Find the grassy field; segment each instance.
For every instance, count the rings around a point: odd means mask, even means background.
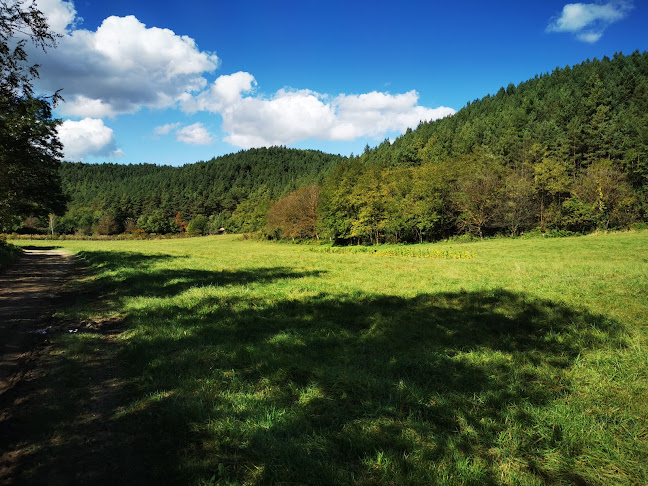
[[[88,445],[109,459],[114,470],[127,480],[171,484],[476,484],[648,485],[648,231],[556,239],[502,240],[429,245],[428,255],[468,254],[470,258],[389,256],[393,251],[348,254],[311,251],[307,246],[241,241],[232,236],[157,241],[55,242],[22,242],[18,244],[63,246],[77,253],[86,268],[84,277],[67,288],[68,304],[58,317],[72,331],[56,335],[43,392],[34,401],[33,426],[24,446],[33,465],[24,476],[34,478],[47,467],[47,457],[61,457],[80,444],[87,424],[98,418],[110,432]],[[93,386],[112,391],[98,405]]]

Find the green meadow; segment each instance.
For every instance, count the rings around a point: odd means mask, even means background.
[[[35,384],[39,392],[26,399],[31,425],[24,439],[24,481],[37,481],[48,470],[77,471],[85,449],[106,461],[88,468],[87,479],[166,484],[345,484],[374,485],[519,484],[648,485],[648,231],[549,239],[501,239],[416,245],[408,257],[402,247],[382,247],[370,252],[317,251],[313,246],[244,241],[235,236],[143,241],[21,241],[16,244],[60,246],[77,253],[84,275],[67,285],[57,321],[63,331],[51,336],[51,352],[43,358],[49,372]]]

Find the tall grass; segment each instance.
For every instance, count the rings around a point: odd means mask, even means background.
[[[80,415],[88,398],[87,370],[106,366],[117,391],[102,417],[111,429],[113,445],[123,443],[130,454],[115,466],[127,479],[172,484],[648,484],[648,346],[645,322],[648,315],[648,232],[557,239],[503,240],[421,246],[421,251],[478,255],[474,258],[417,258],[309,252],[297,246],[213,237],[171,241],[57,242],[76,252],[87,267],[86,278],[70,289],[76,297],[58,316],[65,325],[81,332],[59,334],[51,381],[69,389],[61,398],[50,388],[60,412],[48,420],[51,406],[42,405],[40,426],[30,434],[35,457],[60,457],[78,440]],[[24,477],[37,477],[40,467],[32,467]],[[55,430],[59,441],[43,440]],[[150,467],[131,467],[136,458]]]

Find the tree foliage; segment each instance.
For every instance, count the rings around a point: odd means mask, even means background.
[[[392,142],[387,140],[356,157],[339,157],[318,152],[275,147],[245,151],[182,167],[64,163],[61,171],[65,192],[71,196],[70,211],[57,224],[85,232],[88,224],[96,226],[102,214],[110,212],[118,222],[135,221],[149,232],[180,231],[180,223],[172,218],[180,212],[197,232],[265,230],[272,237],[299,238],[311,235],[348,243],[369,243],[431,241],[463,233],[485,236],[501,233],[517,235],[533,229],[582,231],[624,227],[648,217],[648,54],[636,52],[558,69],[515,86],[511,85],[468,105],[451,117],[422,124]],[[308,186],[320,187],[316,222],[313,227],[313,209],[302,199]]]
[[[27,4],[23,1],[2,1],[0,6],[0,229],[9,227],[16,218],[31,216],[44,216],[50,213],[63,213],[65,202],[61,188],[59,168],[62,147],[58,139],[57,128],[59,121],[52,118],[51,104],[59,99],[58,93],[48,98],[35,96],[32,82],[38,75],[38,66],[27,63],[26,43],[31,42],[43,49],[55,46],[55,35],[51,33],[43,15],[33,3]]]
[[[271,200],[277,200],[298,188],[312,184],[321,184],[330,168],[346,158],[317,151],[272,147],[243,151],[180,167],[160,166],[149,164],[126,165],[114,164],[92,164],[64,162],[60,168],[64,190],[69,199],[68,221],[74,223],[76,216],[81,227],[83,214],[112,210],[122,222],[131,219],[135,221],[161,211],[165,219],[175,218],[180,211],[183,219],[188,222],[200,215],[213,219],[204,232],[215,232],[223,226],[229,231],[255,231],[263,228],[267,211]],[[176,224],[182,230],[183,220]]]
[[[317,213],[319,205],[320,188],[315,185],[309,185],[293,192],[282,198],[273,204],[268,212],[266,220],[266,233],[276,238],[283,238],[300,239],[317,237]]]
[[[321,231],[336,239],[351,242],[410,241],[432,240],[466,232],[479,236],[501,233],[518,234],[529,229],[587,231],[597,228],[623,227],[648,218],[648,54],[636,52],[629,56],[617,54],[611,59],[594,60],[539,76],[517,86],[511,85],[466,106],[452,117],[420,124],[416,130],[409,130],[391,144],[387,141],[336,168],[322,186]]]

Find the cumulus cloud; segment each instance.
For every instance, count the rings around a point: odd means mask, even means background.
[[[411,127],[416,127],[420,121],[426,121],[435,120],[456,113],[453,109],[445,107],[429,108],[418,105],[418,94],[415,90],[406,93],[393,95],[388,93],[376,92],[359,95],[341,95],[334,99],[332,105],[336,108],[337,122],[332,132],[333,139],[348,140],[366,135],[378,137],[387,132],[394,131],[402,132]]]
[[[170,133],[172,131],[177,129],[181,125],[178,121],[177,123],[172,123],[159,126],[155,127],[154,130],[154,134],[157,135],[166,135]]]
[[[77,19],[76,10],[73,3],[70,1],[54,0],[38,0],[37,4],[38,8],[46,17],[51,30],[57,33],[62,34],[66,32],[68,26],[74,26]]]
[[[546,28],[547,32],[566,32],[575,34],[578,39],[584,42],[593,43],[599,40],[608,26],[613,23],[625,18],[633,6],[632,2],[625,0],[618,0],[605,3],[580,3],[566,4],[563,9],[560,15],[552,19],[550,23]]]
[[[110,158],[118,158],[124,155],[123,151],[115,147],[115,137],[112,129],[104,125],[103,121],[99,119],[85,118],[79,121],[66,120],[59,126],[58,130],[59,138],[63,145],[65,158],[69,160],[82,160],[90,155],[104,156]]]
[[[38,5],[46,15],[53,29],[61,35],[57,48],[44,53],[37,50],[30,54],[41,66],[41,77],[36,87],[49,94],[61,88],[66,102],[56,107],[62,116],[82,118],[80,122],[66,121],[60,132],[67,137],[66,150],[67,157],[82,157],[86,154],[117,155],[112,132],[98,119],[136,112],[144,107],[152,109],[179,106],[186,112],[204,111],[220,115],[227,143],[244,148],[288,144],[307,139],[346,141],[368,136],[379,139],[391,132],[401,132],[423,121],[433,120],[455,113],[451,108],[441,107],[433,109],[419,105],[417,91],[398,94],[383,92],[332,96],[305,89],[282,89],[269,96],[258,94],[256,81],[252,73],[242,72],[219,76],[209,87],[204,75],[217,69],[219,59],[215,54],[200,50],[192,38],[179,35],[168,29],[148,27],[133,16],[106,18],[95,31],[77,28],[81,21],[77,15],[72,0],[39,0]],[[167,135],[173,132],[177,140],[187,144],[206,145],[212,143],[213,137],[201,123],[181,127],[179,123],[155,127],[154,136]],[[75,135],[91,127],[95,130],[87,141]]]
[[[208,84],[203,74],[215,70],[219,61],[215,54],[199,50],[194,40],[190,37],[177,35],[172,30],[153,27],[148,27],[133,16],[120,17],[112,16],[105,19],[96,31],[74,29],[74,22],[78,19],[72,3],[59,0],[39,0],[39,6],[46,15],[53,29],[63,35],[58,40],[58,47],[45,53],[35,49],[30,55],[41,65],[38,86],[42,91],[51,92],[63,88],[64,103],[57,110],[66,116],[93,117],[103,117],[136,112],[142,107],[161,108],[172,106],[186,94],[203,89]]]
[[[182,123],[176,122],[155,127],[153,131],[155,136],[167,135],[175,131],[175,137],[177,141],[193,145],[208,145],[213,143],[213,137],[204,126],[201,122],[200,122],[180,128]]]
[[[186,112],[205,111],[221,114],[223,121],[223,131],[227,133],[226,142],[244,148],[287,144],[311,138],[336,141],[344,141],[366,136],[379,138],[389,131],[404,131],[409,127],[414,127],[421,121],[429,121],[453,114],[454,109],[443,107],[432,109],[418,105],[418,94],[414,91],[393,95],[388,93],[376,92],[358,95],[341,95],[334,97],[308,90],[295,90],[281,89],[269,98],[254,95],[256,81],[250,73],[239,72],[229,75],[221,76],[207,89],[196,96],[188,96],[183,99],[182,107]]]
[[[200,122],[178,129],[176,133],[176,139],[181,142],[193,145],[210,145],[213,141],[212,136]]]
[[[229,75],[220,75],[209,88],[196,96],[185,94],[182,99],[183,109],[188,112],[202,111],[219,112],[224,111],[227,106],[231,106],[239,103],[242,97],[242,93],[246,93],[251,92],[256,85],[256,81],[252,75],[246,72],[239,72]]]

